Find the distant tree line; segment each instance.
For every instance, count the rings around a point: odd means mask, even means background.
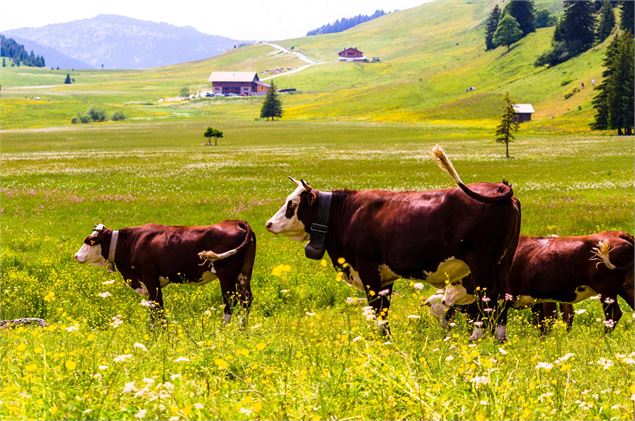
[[[341,32],[365,22],[372,20],[385,15],[385,12],[382,10],[377,10],[371,15],[359,15],[349,18],[342,18],[332,23],[324,25],[316,29],[307,32],[307,36]]]
[[[28,54],[23,45],[17,43],[14,39],[8,38],[3,35],[0,35],[0,56],[11,58],[17,66],[23,65],[37,67],[45,67],[45,60],[43,56],[34,55],[33,49]]]
[[[621,28],[633,33],[633,8],[634,2],[630,0],[616,1],[564,0],[564,13],[559,19],[548,11],[543,9],[536,11],[532,0],[511,0],[502,11],[497,4],[491,11],[486,22],[485,39],[486,50],[490,50],[502,45],[506,46],[510,49],[511,45],[530,33],[541,27],[555,26],[551,48],[535,60],[537,66],[546,65],[556,65],[582,53],[607,39],[614,30],[616,22],[614,7],[619,4],[621,11],[621,17],[620,24]]]

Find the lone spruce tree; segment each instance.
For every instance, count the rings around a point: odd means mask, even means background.
[[[535,32],[535,12],[533,0],[512,0],[506,8],[506,12],[516,19],[524,36],[532,32]]]
[[[277,92],[274,82],[272,81],[271,85],[267,93],[261,108],[260,117],[268,119],[275,120],[276,117],[281,118],[283,114],[282,104]]]
[[[71,84],[72,82],[70,75],[71,74],[67,74],[67,75],[64,82],[66,84]]]
[[[506,151],[506,158],[510,158],[509,151],[509,143],[514,140],[513,132],[518,131],[519,125],[516,119],[513,105],[508,93],[506,93],[504,100],[503,112],[502,116],[501,123],[496,130],[496,141],[500,143],[505,143]]]

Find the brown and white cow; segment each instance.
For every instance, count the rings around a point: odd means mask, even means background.
[[[225,306],[224,312],[226,323],[230,320],[233,305],[239,301],[247,312],[253,300],[250,285],[256,249],[256,237],[249,224],[244,221],[226,220],[210,226],[168,226],[153,224],[111,230],[100,224],[96,226],[74,257],[77,262],[113,266],[120,272],[128,285],[140,294],[148,297],[154,308],[158,310],[163,308],[162,288],[169,283],[190,283],[200,285],[219,279]]]
[[[437,287],[444,287],[448,281],[462,289],[467,300],[477,285],[487,289],[494,303],[501,292],[507,292],[506,283],[520,228],[520,205],[508,183],[481,183],[465,186],[440,146],[432,150],[438,164],[454,178],[459,188],[429,191],[400,192],[377,190],[354,191],[350,190],[318,191],[303,181],[293,180],[297,186],[280,209],[266,224],[266,229],[275,234],[284,234],[298,241],[312,240],[304,250],[309,258],[320,258],[327,251],[336,269],[343,271],[348,281],[365,292],[377,318],[385,324],[382,331],[388,333],[386,322],[394,280],[399,278],[422,279]],[[475,281],[462,284],[462,280],[470,273]],[[506,332],[497,329],[496,336],[503,341]]]
[[[612,330],[623,314],[616,299],[620,295],[633,309],[635,305],[634,276],[634,240],[632,235],[626,232],[614,231],[582,236],[560,237],[521,237],[516,253],[510,276],[510,286],[514,297],[513,304],[517,309],[544,302],[576,303],[592,296],[600,295],[606,319],[605,323],[607,332]]]
[[[607,332],[612,330],[623,314],[617,302],[617,296],[621,296],[633,309],[635,307],[634,256],[633,236],[627,232],[613,231],[583,236],[561,237],[534,237],[520,236],[510,273],[509,282],[512,295],[511,304],[517,308],[526,308],[531,306],[544,334],[549,327],[546,320],[555,316],[555,303],[560,303],[564,321],[569,328],[573,320],[573,311],[570,305],[599,294],[606,318],[605,324]],[[442,325],[447,323],[445,312],[454,304],[452,286],[448,286],[443,292],[439,291],[428,299],[427,303],[431,305],[433,314],[440,318]]]

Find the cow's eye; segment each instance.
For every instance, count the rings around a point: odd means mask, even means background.
[[[293,216],[295,212],[295,208],[298,206],[291,201],[289,201],[287,205],[287,210],[286,208],[285,216],[287,219],[291,219]]]

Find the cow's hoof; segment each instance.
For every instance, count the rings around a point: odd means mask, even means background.
[[[506,330],[506,326],[500,325],[496,327],[495,334],[496,339],[501,343],[503,343],[507,341]]]
[[[470,342],[474,342],[479,340],[483,338],[484,334],[483,329],[477,326],[476,326],[472,334],[469,339]]]

